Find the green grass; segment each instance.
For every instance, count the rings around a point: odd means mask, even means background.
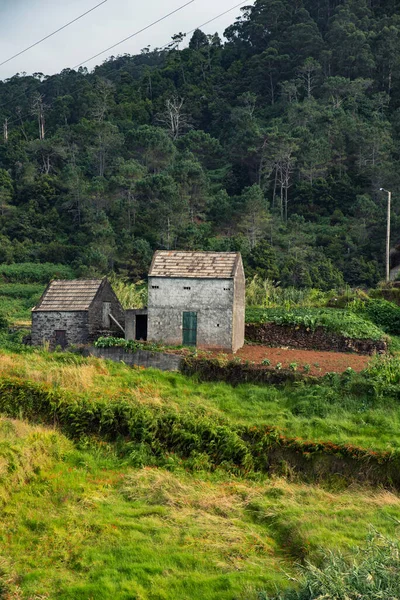
[[[10,284],[0,283],[0,312],[5,315],[11,325],[25,324],[29,325],[31,321],[31,310],[38,302],[45,288],[43,284]]]
[[[246,312],[246,323],[253,324],[274,323],[278,325],[301,326],[313,330],[318,327],[322,327],[328,330],[348,338],[357,339],[363,339],[380,340],[385,338],[385,332],[369,320],[360,316],[344,310],[325,308],[298,308],[287,310],[283,308],[271,308],[267,309],[249,308]]]
[[[366,536],[371,525],[389,536],[393,526],[392,518],[400,518],[400,500],[395,494],[357,489],[341,491],[262,478],[253,481],[227,476],[225,472],[205,473],[187,473],[183,465],[172,472],[158,468],[131,468],[128,460],[120,462],[111,447],[92,442],[78,448],[57,432],[2,419],[0,423],[0,449],[5,445],[26,459],[26,466],[20,459],[19,474],[8,487],[0,524],[0,589],[11,598],[48,598],[60,600],[109,600],[113,599],[168,600],[256,600],[260,591],[272,594],[278,589],[283,591],[294,584],[289,578],[298,576],[298,563],[307,558],[319,564],[322,553],[331,550],[347,552],[354,545],[364,545]],[[33,460],[32,441],[42,446],[40,459]],[[0,490],[6,483],[0,479]]]
[[[31,284],[36,283],[46,284],[53,279],[73,279],[75,275],[74,271],[69,267],[65,265],[46,263],[16,263],[12,264],[0,264],[0,279],[7,283]]]
[[[266,424],[280,427],[287,436],[341,443],[349,443],[376,450],[400,449],[400,428],[399,381],[393,380],[385,371],[395,374],[400,372],[397,362],[383,364],[368,380],[362,375],[351,374],[341,380],[323,381],[318,385],[311,386],[303,384],[283,386],[268,386],[242,385],[235,388],[223,383],[200,383],[194,378],[189,378],[177,373],[164,373],[154,370],[133,369],[121,364],[92,359],[86,359],[70,354],[49,354],[33,350],[22,355],[3,350],[0,354],[0,374],[4,376],[17,376],[24,379],[48,383],[54,387],[69,390],[91,401],[108,399],[112,401],[120,398],[157,409],[163,407],[181,412],[196,412],[224,418],[235,424]]]
[[[150,457],[144,446],[132,444],[121,460],[116,448],[101,441],[83,439],[77,447],[58,432],[0,418],[0,598],[76,600],[136,599],[141,600],[259,600],[264,597],[315,598],[305,593],[310,578],[298,565],[307,560],[318,566],[331,551],[344,553],[345,558],[356,545],[363,551],[371,526],[386,535],[393,535],[393,522],[400,519],[400,501],[396,493],[355,487],[345,490],[343,480],[330,481],[329,487],[302,484],[290,479],[270,479],[254,473],[246,479],[228,474],[227,469],[208,472],[205,458],[200,455],[187,461],[172,454]],[[180,374],[130,368],[124,365],[70,354],[52,354],[32,349],[20,350],[15,340],[6,341],[12,350],[0,350],[0,375],[42,383],[86,399],[91,403],[124,400],[152,411],[170,410],[234,424],[275,425],[292,437],[350,443],[375,450],[400,449],[400,365],[397,359],[377,361],[368,375],[349,374],[313,385],[262,386],[201,383]],[[0,298],[14,320],[26,321],[44,286],[0,285]],[[303,596],[291,595],[295,586]]]

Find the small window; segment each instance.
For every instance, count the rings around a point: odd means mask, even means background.
[[[189,291],[191,290],[191,287],[185,287],[182,289]]]
[[[231,291],[231,288],[224,288],[224,291]]]
[[[153,284],[152,289],[157,290],[159,289],[159,286],[155,285],[154,286]]]

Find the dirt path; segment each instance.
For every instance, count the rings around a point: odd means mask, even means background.
[[[261,365],[266,358],[270,361],[270,367],[275,368],[279,363],[282,369],[289,369],[291,364],[293,369],[299,372],[306,372],[312,375],[323,375],[329,372],[343,373],[349,367],[355,371],[359,372],[366,368],[372,357],[348,353],[340,353],[300,350],[280,348],[274,348],[258,345],[247,345],[235,355],[244,361],[248,360]]]

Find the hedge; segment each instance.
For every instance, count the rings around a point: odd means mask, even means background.
[[[5,378],[0,381],[0,411],[10,417],[28,419],[58,426],[68,435],[74,439],[95,435],[110,441],[116,441],[122,438],[125,442],[146,444],[149,450],[156,456],[161,456],[170,451],[185,459],[200,453],[206,454],[212,467],[223,465],[243,474],[254,471],[281,474],[289,470],[311,480],[341,476],[347,481],[361,481],[400,489],[400,452],[376,452],[350,445],[342,445],[329,442],[314,442],[285,436],[275,428],[264,425],[254,426],[234,426],[212,414],[181,413],[163,408],[147,407],[122,398],[114,401],[104,400],[89,401],[89,399],[58,390],[44,384],[33,383],[17,378]]]

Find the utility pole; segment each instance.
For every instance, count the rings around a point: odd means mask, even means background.
[[[391,229],[391,210],[392,192],[382,188],[379,190],[388,194],[388,201],[387,220],[387,224],[386,247],[386,283],[390,283],[390,251]]]
[[[6,118],[3,125],[4,143],[7,143],[8,141],[8,118]]]

